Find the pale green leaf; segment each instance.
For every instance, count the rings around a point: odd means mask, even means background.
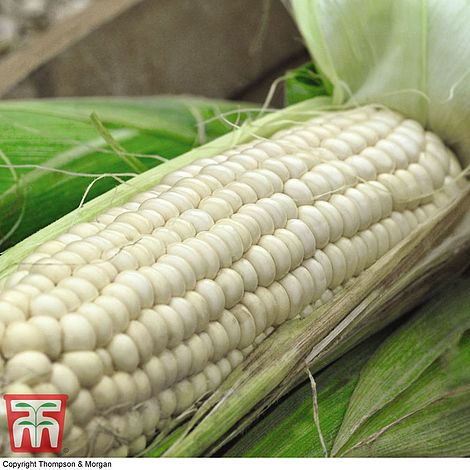
[[[323,450],[320,442],[318,430],[315,426],[312,416],[312,390],[310,385],[307,381],[289,394],[274,406],[247,432],[228,445],[220,455],[228,457],[323,457]],[[355,348],[315,377],[318,392],[319,420],[328,451],[330,451],[348,406],[349,399],[359,378],[359,372],[384,337],[381,333]]]
[[[457,149],[460,157],[465,164],[470,163],[470,42],[468,38],[468,25],[470,21],[470,3],[465,0],[380,0],[358,0],[342,1],[316,0],[290,0],[289,5],[315,64],[333,85],[333,99],[336,104],[350,103],[355,104],[378,103],[395,109],[407,116],[419,120]]]
[[[242,105],[230,102],[183,97],[163,97],[159,98],[108,98],[0,102],[0,226],[0,248],[6,248],[78,207],[84,198],[90,200],[135,174],[188,151],[194,147],[230,131],[232,127],[221,119],[212,119],[220,114],[229,113],[227,121],[243,121],[247,114],[237,112]]]
[[[451,345],[449,350],[435,361],[413,384],[386,406],[369,419],[352,437],[340,455],[346,456],[364,454],[372,456],[377,452],[387,452],[379,441],[388,442],[387,446],[394,445],[395,451],[407,456],[430,456],[436,454],[435,443],[443,440],[442,436],[447,433],[446,422],[451,419],[456,412],[465,410],[470,411],[470,401],[463,407],[454,399],[462,395],[469,396],[470,390],[470,335],[466,334],[459,344]],[[466,455],[470,450],[469,446],[463,454],[460,447],[463,441],[469,441],[470,427],[467,432],[460,435],[455,435],[455,440],[447,442],[444,450],[443,442],[440,443],[441,455]],[[442,419],[436,421],[432,426],[429,422],[427,429],[423,428],[423,438],[427,437],[425,443],[419,441],[414,432],[410,428],[408,437],[404,440],[403,433],[409,426],[414,427],[422,425],[419,420],[429,415],[433,417],[437,410]],[[440,324],[436,323],[435,327],[439,328]]]
[[[418,412],[401,420],[386,430],[376,438],[353,450],[346,456],[389,457],[397,457],[401,456],[412,457],[464,457],[470,455],[470,433],[469,429],[470,415],[470,387],[467,386],[456,390],[439,400],[434,402]]]
[[[458,343],[450,340],[447,348],[420,376],[414,383],[371,417],[354,435],[340,455],[348,456],[411,456],[468,455],[470,451],[470,428],[464,425],[470,411],[469,389],[470,379],[470,330],[466,331]],[[425,318],[429,328],[436,331],[440,330],[446,322],[446,314],[468,319],[469,315],[467,304],[458,301],[469,297],[466,280],[461,280],[457,288],[449,287],[441,290],[418,311],[415,316],[398,328],[390,329],[367,340],[320,373],[316,377],[320,427],[330,454],[353,393],[362,375],[370,369],[370,364],[374,362],[376,373],[381,377],[382,370],[388,367],[391,359],[383,352],[387,344],[402,342],[405,348],[408,336],[422,345],[427,344],[430,350],[433,346],[426,342],[424,329],[422,336],[416,337],[415,332],[419,317]],[[312,416],[312,390],[308,381],[304,384],[291,392],[265,414],[244,434],[230,442],[218,455],[232,457],[323,457],[323,451]],[[365,393],[364,398],[372,407],[376,398]],[[394,376],[382,385],[393,387]],[[378,355],[383,359],[377,362]],[[463,320],[462,330],[466,327]]]
[[[361,372],[361,378],[354,392],[333,449],[333,453],[338,453],[360,426],[411,386],[435,360],[459,340],[464,331],[470,327],[470,297],[466,289],[451,289],[446,295],[431,302],[423,312],[401,328],[383,343]]]

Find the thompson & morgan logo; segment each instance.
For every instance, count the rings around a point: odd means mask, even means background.
[[[2,397],[5,399],[11,451],[16,452],[42,452],[59,453],[61,450],[67,395],[63,394],[6,394]]]

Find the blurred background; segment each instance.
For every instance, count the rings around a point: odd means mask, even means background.
[[[210,97],[263,102],[273,81],[287,70],[306,62],[308,58],[296,29],[281,0],[0,0],[0,97],[4,99],[45,97],[179,94],[186,93]],[[282,84],[274,97],[273,105],[282,105]]]

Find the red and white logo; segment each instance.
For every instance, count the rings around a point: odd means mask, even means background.
[[[13,452],[44,452],[59,453],[61,449],[67,397],[65,394],[4,394],[6,405],[7,417],[10,439],[10,447]]]

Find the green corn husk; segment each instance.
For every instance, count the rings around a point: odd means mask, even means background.
[[[437,401],[449,398],[460,389],[468,395],[470,391],[470,368],[456,367],[456,363],[461,365],[464,360],[469,358],[468,338],[459,345],[463,333],[470,328],[470,297],[463,286],[460,291],[453,289],[445,297],[437,300],[385,342],[369,361],[362,371],[360,380],[351,398],[348,409],[332,450],[333,454],[348,454],[348,449],[358,449],[377,440],[369,438],[386,431],[387,421],[393,424],[402,424],[405,419],[423,411],[427,406],[431,407]],[[416,399],[421,397],[421,403]]]
[[[222,113],[234,112],[227,117],[228,121],[242,121],[247,115],[237,113],[243,104],[225,101],[183,97],[161,97],[157,98],[111,98],[44,100],[0,103],[0,248],[0,252],[78,207],[84,196],[90,200],[131,177],[226,133],[231,130],[231,126],[220,119],[212,119]]]
[[[409,117],[417,120],[440,136],[456,149],[464,166],[470,164],[470,82],[469,78],[470,46],[468,39],[468,23],[470,19],[470,3],[465,0],[440,1],[436,0],[411,1],[407,0],[354,0],[339,2],[324,0],[285,0],[297,24],[317,70],[325,83],[332,84],[332,102],[337,105],[345,103],[356,105],[376,103],[391,107]],[[313,82],[311,96],[317,96],[318,83]]]
[[[319,437],[319,433],[313,419],[313,392],[309,381],[304,381],[271,408],[245,432],[229,443],[216,454],[225,457],[324,457],[325,452]],[[382,332],[369,338],[315,377],[317,392],[318,413],[321,432],[325,443],[326,451],[329,455],[348,405],[349,400],[359,379],[360,371],[386,335]]]
[[[454,285],[440,290],[410,319],[388,336],[385,332],[370,338],[317,376],[317,398],[320,427],[328,456],[466,456],[470,450],[470,430],[468,423],[470,411],[470,300],[467,277]],[[248,432],[230,444],[221,455],[252,457],[321,457],[325,453],[312,417],[312,387],[306,382],[270,411]]]

